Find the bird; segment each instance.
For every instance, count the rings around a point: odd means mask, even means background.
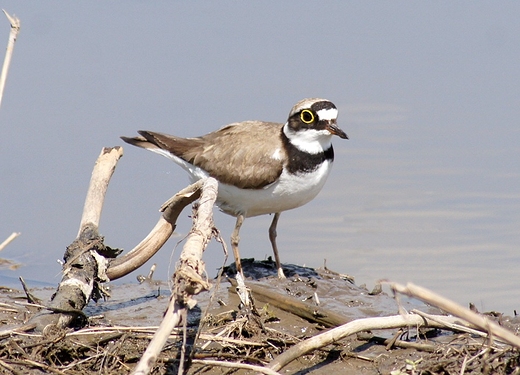
[[[218,194],[216,204],[225,213],[237,218],[231,238],[237,272],[243,275],[238,247],[240,238],[239,233],[245,218],[268,214],[274,214],[268,233],[275,259],[278,277],[285,278],[280,259],[276,242],[278,222],[281,212],[299,207],[314,199],[321,190],[330,172],[334,158],[332,142],[333,135],[348,140],[347,134],[337,125],[338,110],[330,100],[316,98],[302,99],[293,106],[285,123],[258,121],[246,121],[229,124],[215,131],[199,137],[184,138],[162,133],[140,130],[137,137],[120,137],[123,141],[167,157],[172,160],[187,172],[192,183],[202,178],[213,177],[218,181]]]

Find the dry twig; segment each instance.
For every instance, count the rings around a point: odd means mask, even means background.
[[[193,360],[193,364],[199,364],[209,366],[217,366],[230,368],[237,369],[245,369],[262,373],[268,375],[280,375],[279,373],[270,369],[265,367],[252,365],[241,363],[210,360],[198,360],[197,359]]]
[[[476,313],[462,306],[425,288],[409,283],[406,286],[398,283],[390,283],[391,288],[396,292],[417,298],[427,303],[437,307],[446,312],[465,320],[473,325],[486,332],[492,337],[496,337],[516,348],[520,348],[520,338],[508,330],[498,325],[498,324],[484,316]]]
[[[4,250],[7,245],[11,242],[22,233],[18,232],[13,232],[9,237],[0,244],[0,251]]]
[[[11,28],[4,61],[2,69],[0,76],[0,106],[1,106],[3,95],[4,90],[7,76],[17,36],[20,30],[20,20],[16,16],[12,16],[8,14],[4,9],[3,11],[10,23]]]
[[[389,329],[412,326],[424,326],[440,328],[446,328],[443,324],[429,320],[417,315],[409,314],[393,316],[358,319],[310,338],[295,345],[274,359],[267,367],[277,371],[295,359],[312,351],[323,347],[351,335],[359,332],[380,329]],[[456,322],[456,318],[444,317],[449,321]]]
[[[173,328],[181,322],[181,317],[186,316],[187,309],[195,306],[196,302],[192,296],[210,288],[210,284],[205,280],[205,268],[202,259],[202,254],[213,234],[212,209],[217,196],[218,185],[216,180],[208,177],[204,182],[197,214],[194,218],[194,224],[185,244],[175,271],[173,292],[165,315],[157,331],[138,364],[131,374],[149,374]]]

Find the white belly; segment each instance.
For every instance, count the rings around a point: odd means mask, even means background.
[[[329,174],[332,164],[330,161],[325,161],[317,170],[311,173],[293,175],[283,172],[278,181],[262,189],[241,189],[225,184],[219,184],[219,191],[217,203],[222,210],[227,213],[235,216],[241,212],[245,217],[249,217],[284,211],[299,207],[311,201],[321,190]]]
[[[240,214],[249,217],[285,211],[302,206],[315,198],[324,185],[332,166],[332,161],[326,159],[315,172],[295,175],[283,171],[279,179],[275,182],[261,189],[241,189],[231,185],[220,183],[217,200],[217,204],[224,212],[234,216]],[[174,161],[188,172],[192,183],[202,178],[208,177],[207,172],[161,149],[149,149],[153,151],[167,157]]]

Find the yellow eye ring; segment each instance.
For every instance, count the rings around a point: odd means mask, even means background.
[[[300,117],[303,123],[309,124],[313,122],[315,118],[313,113],[310,110],[306,109],[302,111],[301,112]]]

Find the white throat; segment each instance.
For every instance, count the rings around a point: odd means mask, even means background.
[[[283,132],[287,137],[292,145],[293,145],[301,151],[313,154],[321,153],[330,148],[333,135],[328,130],[304,129],[297,131],[293,131],[286,122],[283,128]]]

